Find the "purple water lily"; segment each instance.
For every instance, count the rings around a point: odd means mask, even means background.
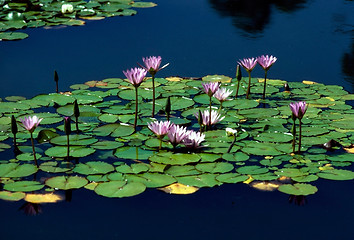
[[[140,85],[143,81],[147,73],[147,72],[145,69],[141,68],[131,68],[130,70],[124,71],[123,72],[124,74],[127,78],[131,84],[133,84],[134,87],[139,87]]]
[[[242,60],[240,59],[238,62],[241,66],[245,68],[249,75],[249,81],[247,90],[246,95],[247,100],[249,98],[251,82],[251,73],[254,68],[255,67],[257,63],[257,59],[253,58],[246,58]]]
[[[259,57],[257,57],[257,61],[258,63],[265,71],[264,87],[263,92],[263,99],[265,99],[266,87],[267,72],[272,65],[276,62],[277,58],[271,55],[272,56],[267,55],[263,55]]]

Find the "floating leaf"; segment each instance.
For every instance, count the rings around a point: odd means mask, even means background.
[[[20,177],[24,177],[29,176],[37,172],[38,170],[36,166],[31,164],[21,164],[23,165],[16,163],[3,163],[5,164],[0,164],[0,177],[13,177],[11,178]]]
[[[84,175],[103,174],[114,171],[114,167],[110,164],[104,162],[98,161],[89,161],[91,162],[81,163],[77,164],[73,170],[73,171]]]
[[[42,203],[54,203],[63,200],[63,198],[59,195],[52,193],[47,193],[45,194],[26,194],[25,198],[24,199],[26,202],[37,203],[37,204]]]
[[[320,177],[325,179],[334,180],[350,180],[354,179],[354,172],[348,170],[338,169],[334,169],[330,170],[325,170],[318,173],[316,174]]]
[[[10,201],[18,201],[24,198],[26,194],[22,192],[14,192],[4,191],[0,191],[0,199]]]
[[[63,190],[76,189],[80,188],[86,185],[89,182],[84,178],[76,176],[56,176],[58,177],[53,177],[46,180],[45,184],[50,187],[52,188],[59,189]]]
[[[305,196],[316,193],[318,191],[317,187],[314,186],[309,184],[302,184],[298,183],[293,185],[289,184],[286,184],[279,186],[278,190],[281,192],[291,195],[295,195],[297,196],[302,195],[300,196]]]
[[[116,198],[129,197],[137,195],[145,191],[146,187],[143,183],[137,182],[116,181],[111,181],[109,182],[99,183],[95,189],[94,191],[99,195],[112,198],[114,197]]]
[[[39,190],[43,188],[45,186],[36,181],[15,181],[17,182],[9,183],[8,183],[4,185],[4,189],[9,191],[16,192],[27,192]]]
[[[199,188],[182,184],[180,183],[174,183],[170,185],[162,188],[157,188],[160,190],[166,192],[164,193],[177,194],[190,194],[194,193],[199,190]]]

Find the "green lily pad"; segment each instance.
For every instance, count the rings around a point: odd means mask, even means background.
[[[116,171],[119,172],[124,173],[137,174],[145,172],[149,170],[149,166],[147,164],[141,163],[137,163],[135,164],[131,164],[130,166],[126,164],[122,164],[122,165],[116,167]]]
[[[291,195],[293,195],[300,196],[298,195],[305,196],[310,195],[315,193],[319,190],[315,186],[308,184],[297,183],[292,185],[290,184],[286,184],[279,186],[278,190],[281,192]]]
[[[147,173],[149,172],[141,174],[135,175],[127,175],[127,180],[130,181],[135,182],[139,182],[143,183],[146,187],[151,188],[163,187],[171,184],[176,182],[176,180],[174,177],[167,175],[159,173]]]
[[[234,168],[232,164],[225,162],[214,162],[212,163],[200,163],[195,166],[198,171],[206,173],[226,173],[232,171],[233,169]]]
[[[69,156],[74,157],[85,157],[94,153],[96,149],[78,146],[70,146],[69,152]],[[65,146],[56,146],[50,148],[45,151],[45,154],[50,157],[67,157],[67,147]]]
[[[50,187],[52,188],[59,189],[63,190],[76,189],[80,188],[84,186],[88,183],[88,180],[84,178],[76,176],[56,176],[58,177],[53,177],[46,180],[45,184]]]
[[[105,162],[97,161],[89,161],[91,162],[81,163],[77,164],[73,170],[73,172],[76,172],[80,174],[86,175],[101,174],[105,174],[114,171],[114,167],[112,165]]]
[[[87,146],[97,142],[98,140],[92,137],[85,135],[70,135],[69,138],[69,142],[70,146]],[[66,146],[67,144],[67,137],[66,135],[62,135],[51,139],[50,142],[51,143],[55,145]]]
[[[2,163],[4,164],[0,164],[0,177],[10,177],[14,178],[19,177],[24,177],[29,176],[37,172],[39,170],[38,169],[35,165],[29,164],[8,163],[7,163]]]
[[[224,183],[236,183],[246,181],[248,178],[248,176],[239,174],[237,173],[226,173],[224,174],[220,174],[220,175],[216,177],[216,181],[217,180]]]
[[[0,40],[19,40],[24,39],[28,37],[28,34],[20,32],[0,32]]]
[[[24,198],[26,194],[22,192],[14,192],[4,191],[0,191],[0,199],[10,201],[18,201]]]
[[[223,184],[215,179],[219,175],[208,173],[205,174],[198,175],[192,176],[187,176],[177,177],[177,182],[182,184],[197,187],[212,187],[217,186]]]
[[[49,161],[50,162],[45,162],[40,165],[39,167],[42,171],[52,173],[58,173],[70,171],[73,167],[73,164],[69,162],[65,162]]]
[[[45,186],[36,181],[15,181],[17,182],[9,183],[8,183],[4,185],[4,189],[9,191],[16,192],[27,192],[36,191],[41,189]]]
[[[109,182],[99,183],[95,189],[94,191],[99,195],[112,198],[116,198],[129,197],[137,195],[145,191],[146,187],[143,183],[137,182],[115,181],[111,181]]]
[[[325,170],[318,173],[317,172],[317,176],[318,176],[325,179],[334,180],[353,180],[354,178],[354,172],[348,170],[338,169],[333,169],[331,170]]]
[[[121,147],[116,150],[114,154],[117,157],[123,159],[131,159],[142,160],[146,160],[151,156],[153,155],[153,151],[145,150],[138,147]]]

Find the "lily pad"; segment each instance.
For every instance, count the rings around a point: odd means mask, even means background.
[[[9,191],[16,192],[29,192],[39,190],[43,188],[44,186],[44,185],[36,181],[16,181],[12,183],[8,183],[4,185],[4,189]]]
[[[129,197],[137,195],[145,191],[146,187],[143,183],[137,182],[115,181],[111,181],[109,182],[99,183],[95,189],[94,191],[99,195],[112,198],[116,198]]]
[[[58,177],[53,177],[46,180],[45,184],[50,187],[52,188],[59,189],[63,190],[76,189],[80,188],[84,186],[88,183],[88,180],[84,178],[76,176],[56,176]]]
[[[310,195],[315,193],[319,190],[315,186],[308,184],[297,183],[292,185],[290,184],[286,184],[279,186],[278,190],[281,192],[291,195],[293,195],[300,196],[298,195],[305,196]]]

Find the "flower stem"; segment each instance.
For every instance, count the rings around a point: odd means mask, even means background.
[[[67,160],[69,160],[70,144],[69,143],[69,134],[67,134]]]
[[[263,99],[265,99],[266,87],[267,71],[265,71],[265,75],[264,84],[263,95]]]
[[[296,134],[296,127],[295,123],[296,119],[294,119],[294,122],[292,128],[292,133],[293,137],[292,144],[292,150],[293,154],[295,152],[295,148]]]
[[[237,86],[235,98],[235,100],[238,96],[239,88],[241,79],[240,81],[239,79]]]
[[[77,135],[79,132],[78,121],[78,117],[75,117],[76,121],[75,120],[76,130]]]
[[[162,138],[159,138],[160,143],[159,146],[159,150],[161,150],[162,146]]]
[[[233,141],[229,147],[227,151],[227,153],[231,153],[230,152],[236,141],[236,135],[235,133]]]
[[[246,99],[250,98],[249,97],[250,92],[251,80],[251,73],[252,72],[248,71],[249,77],[249,81],[246,95]]]
[[[136,93],[136,99],[135,114],[134,127],[134,131],[136,131],[137,122],[138,108],[138,88],[137,86],[135,87]]]
[[[32,132],[30,133],[31,137],[31,141],[34,158],[34,161],[37,167],[38,167],[38,163],[37,162],[35,149],[34,145],[33,134]]]
[[[155,74],[152,74],[152,81],[153,95],[153,100],[152,113],[152,117],[154,117],[155,109],[155,80],[154,82],[155,78]]]
[[[210,96],[210,100],[209,111],[209,129],[211,126],[211,119],[212,105],[212,96]]]
[[[300,118],[299,119],[299,137],[298,150],[299,154],[301,151],[301,145],[302,131],[302,122]]]

